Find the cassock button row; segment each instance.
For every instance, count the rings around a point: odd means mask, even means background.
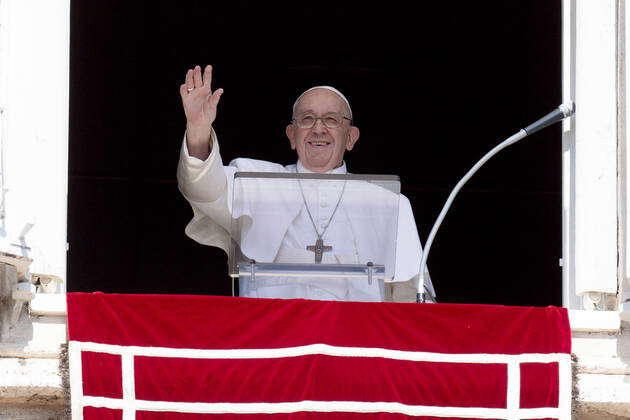
[[[323,208],[328,207],[328,202],[324,200],[323,200],[320,202],[320,206],[323,207]]]

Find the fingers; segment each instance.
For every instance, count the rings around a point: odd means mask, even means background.
[[[217,106],[224,91],[222,88],[216,90],[213,94],[209,96],[207,100],[210,105],[215,107]]]
[[[196,65],[193,71],[193,76],[194,88],[201,88],[203,85],[201,70],[200,66]]]
[[[195,86],[194,87],[193,74],[193,70],[189,69],[186,74],[185,80],[185,84],[188,92],[190,92]]]
[[[208,64],[205,68],[203,75],[203,85],[207,87],[211,87],[212,75],[212,66]]]
[[[197,65],[192,69],[188,70],[185,77],[185,83],[180,86],[180,95],[191,94],[193,90],[200,89],[205,94],[211,94],[212,70],[212,66],[208,64],[205,68],[202,76],[201,67]],[[220,97],[220,93],[216,98],[217,104]]]
[[[184,98],[188,93],[187,86],[185,82],[184,84],[180,85],[180,89],[179,89],[181,97]]]

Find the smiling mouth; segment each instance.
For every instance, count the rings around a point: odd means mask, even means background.
[[[307,141],[308,144],[315,147],[324,147],[330,145],[331,143],[330,141],[322,140],[310,140],[312,141]]]

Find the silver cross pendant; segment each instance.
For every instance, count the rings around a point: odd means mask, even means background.
[[[315,263],[320,263],[322,262],[323,252],[327,252],[332,250],[332,246],[325,246],[322,239],[320,237],[318,240],[317,238],[315,245],[311,245],[306,247],[306,249],[310,251],[315,253]]]

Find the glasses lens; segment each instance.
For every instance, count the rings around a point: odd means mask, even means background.
[[[316,120],[314,116],[307,114],[299,117],[298,117],[297,121],[297,125],[301,128],[311,128],[314,124]]]
[[[304,128],[308,129],[312,128],[315,124],[317,120],[321,120],[322,123],[328,128],[338,128],[342,125],[343,121],[343,116],[336,114],[329,114],[322,117],[316,117],[311,114],[304,114],[295,119],[296,124],[300,128]]]
[[[341,122],[341,117],[336,115],[328,115],[322,118],[322,119],[326,127],[331,128],[337,128],[340,126]]]

